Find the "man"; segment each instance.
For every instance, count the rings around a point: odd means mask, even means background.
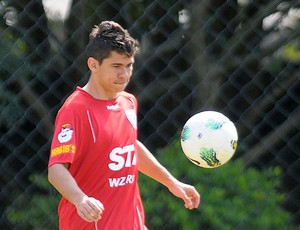
[[[200,197],[194,187],[183,183],[174,178],[154,157],[141,142],[137,140],[137,102],[134,96],[124,91],[132,74],[134,58],[139,49],[139,44],[119,24],[109,21],[104,21],[94,28],[91,33],[89,42],[86,49],[88,67],[91,73],[87,84],[82,88],[78,87],[68,98],[58,113],[56,118],[48,169],[48,177],[50,182],[60,193],[62,197],[58,210],[59,218],[59,226],[61,230],[97,229],[120,230],[137,230],[146,229],[145,224],[143,207],[137,183],[138,171],[144,173],[167,187],[171,193],[184,200],[185,207],[189,209],[197,208],[200,202]]]

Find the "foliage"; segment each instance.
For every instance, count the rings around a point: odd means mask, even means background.
[[[289,61],[296,63],[298,63],[300,59],[300,43],[298,39],[295,41],[293,41],[284,46],[281,50],[281,53],[280,53],[283,59]]]
[[[142,49],[135,65],[135,74],[132,79],[132,90],[139,98],[140,124],[143,128],[139,134],[149,146],[163,145],[173,138],[176,130],[181,126],[186,117],[203,108],[222,110],[238,122],[242,149],[249,163],[263,168],[270,163],[282,165],[288,171],[285,184],[281,188],[289,191],[290,205],[294,210],[295,222],[299,222],[299,120],[299,41],[300,29],[299,24],[293,27],[286,24],[299,8],[297,1],[147,1],[143,0],[125,1],[73,1],[69,19],[51,26],[52,30],[48,30],[43,8],[38,0],[28,1],[0,1],[0,74],[0,121],[1,183],[3,194],[1,194],[0,223],[1,229],[9,229],[2,224],[6,219],[7,207],[11,206],[16,210],[12,215],[24,215],[14,220],[27,227],[25,212],[34,212],[34,198],[38,202],[48,193],[44,189],[33,197],[29,187],[18,185],[18,178],[23,178],[43,167],[46,161],[48,149],[45,144],[51,130],[47,116],[55,114],[59,105],[82,77],[84,69],[81,60],[84,42],[88,39],[87,32],[97,23],[102,20],[116,20],[129,29],[132,34],[140,40]],[[249,172],[235,161],[216,170],[204,170],[192,165],[185,159],[177,160],[164,152],[160,154],[165,164],[181,178],[192,183],[199,181],[196,185],[203,197],[200,209],[190,212],[177,205],[180,201],[172,197],[159,185],[141,177],[147,209],[149,226],[168,226],[162,228],[177,229],[182,226],[198,229],[198,225],[217,229],[216,225],[221,223],[225,227],[232,220],[227,216],[231,214],[241,216],[236,228],[250,220],[243,216],[252,206],[263,212],[262,203],[253,202],[242,189],[242,181],[245,188],[254,189],[255,184],[250,186],[246,180],[237,181],[236,173],[249,178]],[[229,193],[228,179],[232,177],[232,187],[237,187],[244,199],[249,199],[252,203],[243,202],[240,195],[236,197]],[[259,171],[253,170],[257,173],[252,181],[261,185],[263,178],[254,178],[259,175],[274,181],[278,179]],[[179,13],[185,10],[186,23],[179,23]],[[226,202],[235,204],[232,212],[225,212],[222,207],[229,207]],[[213,205],[220,204],[219,197],[224,198],[221,207],[216,210]],[[271,204],[279,207],[284,196]],[[12,192],[24,194],[15,201]],[[167,199],[172,199],[170,205],[172,209],[164,206]],[[185,222],[181,225],[174,221],[175,216]],[[253,192],[253,196],[262,196],[270,190],[261,193]],[[174,168],[174,162],[180,162],[181,169]],[[51,217],[57,212],[49,208]],[[263,25],[268,21],[270,27],[265,29]],[[258,221],[258,217],[252,213],[254,221]],[[210,223],[221,218],[223,222]],[[234,208],[244,210],[237,213]],[[276,191],[274,184],[271,191]],[[35,197],[41,196],[40,200]]]
[[[30,230],[47,229],[51,230],[53,229],[57,229],[58,218],[57,217],[57,208],[60,197],[56,191],[48,182],[46,177],[42,175],[34,175],[30,177],[30,179],[34,185],[38,188],[39,192],[35,192],[33,196],[28,193],[24,193],[19,196],[12,205],[8,208],[7,213],[8,220],[17,228],[14,229]]]
[[[4,89],[3,89],[0,94],[0,127],[2,127],[9,128],[13,126],[17,120],[21,118],[22,112],[22,107],[18,99],[11,92]]]
[[[13,77],[8,71],[12,69],[16,70],[22,66],[22,70],[20,72],[24,72],[24,67],[27,66],[23,64],[24,62],[22,59],[22,50],[24,46],[20,40],[13,44],[13,34],[8,31],[1,31],[0,38],[0,44],[1,48],[0,53],[0,61],[1,59],[0,68],[0,75],[1,73],[0,79],[2,83],[0,86],[0,126],[8,129],[14,125],[16,121],[20,118],[23,113],[23,107],[20,102],[20,98],[16,97],[16,95],[10,90],[8,88],[3,82],[8,82],[8,78],[11,83]]]
[[[289,229],[289,221],[292,216],[281,207],[282,202],[286,199],[285,194],[280,193],[277,189],[280,184],[281,169],[277,167],[270,168],[262,171],[254,168],[245,169],[240,161],[232,161],[218,168],[212,169],[203,169],[196,166],[187,160],[181,151],[179,142],[175,142],[168,147],[159,152],[158,157],[159,161],[164,165],[178,178],[187,183],[193,184],[201,194],[201,202],[200,207],[196,210],[186,210],[183,206],[182,201],[169,194],[169,192],[160,185],[152,180],[150,180],[143,175],[140,176],[140,186],[142,195],[144,199],[144,204],[147,217],[147,224],[150,229],[183,229],[187,230],[202,229],[228,230],[235,229]]]
[[[187,230],[204,229],[230,230],[231,229],[293,229],[289,224],[291,215],[281,207],[282,202],[286,199],[285,195],[277,191],[280,184],[281,169],[277,167],[270,168],[262,171],[254,168],[245,169],[240,161],[232,161],[216,169],[203,169],[196,166],[189,162],[181,152],[179,141],[174,143],[158,152],[158,160],[167,167],[172,173],[176,177],[187,183],[193,184],[201,194],[201,206],[196,210],[188,210],[184,208],[181,200],[169,194],[167,190],[159,184],[143,175],[140,175],[140,186],[146,212],[147,216],[147,224],[150,229],[183,229]],[[33,175],[30,179],[39,190],[32,196],[27,192],[18,197],[12,206],[8,209],[7,214],[9,221],[16,226],[21,226],[22,230],[33,229],[57,229],[57,219],[56,212],[58,201],[60,196],[52,187],[43,175]]]

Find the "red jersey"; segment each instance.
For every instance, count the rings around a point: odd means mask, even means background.
[[[61,199],[58,209],[59,219],[59,225],[61,230],[97,229],[106,230],[139,230],[144,229],[144,213],[138,186],[137,182],[138,178],[138,162],[136,149],[137,131],[137,103],[136,99],[133,95],[123,92],[118,94],[117,98],[110,100],[102,100],[96,99],[79,87],[68,97],[68,98],[58,113],[55,122],[55,129],[51,147],[51,152],[49,162],[49,167],[54,164],[59,163],[70,163],[69,171],[76,181],[78,185],[84,193],[99,200],[104,206],[104,211],[102,217],[97,223],[97,228],[94,222],[90,223],[83,220],[77,213],[75,206],[69,202],[64,198]]]

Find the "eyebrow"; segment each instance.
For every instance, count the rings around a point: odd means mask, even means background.
[[[111,65],[126,66],[129,66],[134,64],[134,61],[130,62],[126,64],[119,62],[111,62]]]

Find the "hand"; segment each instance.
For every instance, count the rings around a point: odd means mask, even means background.
[[[80,201],[76,204],[75,204],[77,211],[78,215],[83,219],[88,222],[95,222],[101,219],[101,216],[104,210],[103,204],[98,200],[92,197],[84,196],[81,201]]]
[[[179,198],[183,199],[184,203],[185,203],[185,207],[189,209],[193,209],[198,207],[200,203],[200,196],[196,189],[192,186],[187,184],[185,184],[179,181],[174,182],[169,188],[169,191],[174,195]]]

